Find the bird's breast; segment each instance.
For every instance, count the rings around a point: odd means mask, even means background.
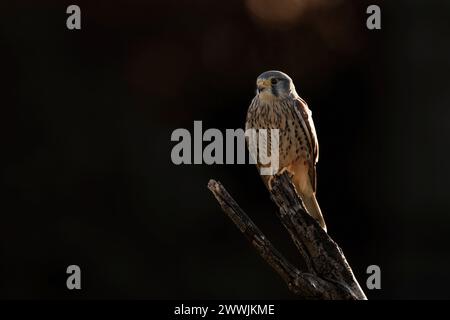
[[[280,168],[286,167],[294,161],[303,160],[307,160],[311,156],[307,142],[307,138],[295,112],[295,105],[286,100],[275,100],[272,102],[264,102],[255,97],[250,106],[248,112],[246,125],[246,129],[278,129],[279,137],[279,144],[278,148],[280,163]],[[269,131],[266,138],[262,137],[262,142],[270,150],[272,143]],[[258,144],[260,143],[258,139]]]

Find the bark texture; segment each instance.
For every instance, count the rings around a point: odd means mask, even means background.
[[[341,249],[310,215],[306,211],[302,199],[297,193],[287,172],[272,179],[271,197],[279,209],[277,214],[297,248],[306,265],[306,270],[301,271],[284,257],[271,243],[220,183],[214,180],[210,180],[208,187],[214,195],[223,210],[252,244],[265,261],[276,271],[287,284],[292,292],[306,299],[349,300],[365,300],[366,296],[357,281]]]

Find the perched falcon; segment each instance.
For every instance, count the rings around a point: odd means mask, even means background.
[[[268,71],[261,74],[257,79],[257,92],[248,110],[246,124],[246,129],[279,129],[279,172],[288,171],[291,175],[297,191],[302,197],[308,213],[318,221],[326,232],[326,225],[316,198],[316,166],[319,152],[317,136],[312,118],[312,114],[306,103],[296,92],[292,79],[285,73],[278,71]],[[264,182],[270,190],[272,176],[262,176]],[[267,138],[268,146],[272,142],[268,133]],[[259,161],[256,166],[261,167]]]

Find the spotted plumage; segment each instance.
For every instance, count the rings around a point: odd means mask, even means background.
[[[326,231],[326,225],[316,198],[316,166],[319,152],[317,136],[312,118],[312,114],[305,101],[297,94],[292,79],[287,75],[279,71],[268,71],[261,74],[257,79],[257,92],[248,109],[246,124],[246,129],[279,129],[279,172],[288,171],[291,175],[297,191],[302,197],[308,213],[316,219]],[[263,180],[267,187],[271,188],[270,183],[272,176],[262,176]],[[266,149],[270,150],[271,144],[270,134],[264,142],[268,144]],[[257,164],[258,168],[262,166],[261,162]]]

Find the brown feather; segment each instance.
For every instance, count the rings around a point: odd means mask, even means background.
[[[300,98],[294,100],[295,108],[298,119],[301,124],[305,129],[307,135],[309,148],[312,155],[309,160],[309,174],[314,193],[316,192],[317,186],[316,169],[316,165],[318,161],[319,149],[317,136],[316,132],[312,118],[312,114],[307,104],[304,100]]]

